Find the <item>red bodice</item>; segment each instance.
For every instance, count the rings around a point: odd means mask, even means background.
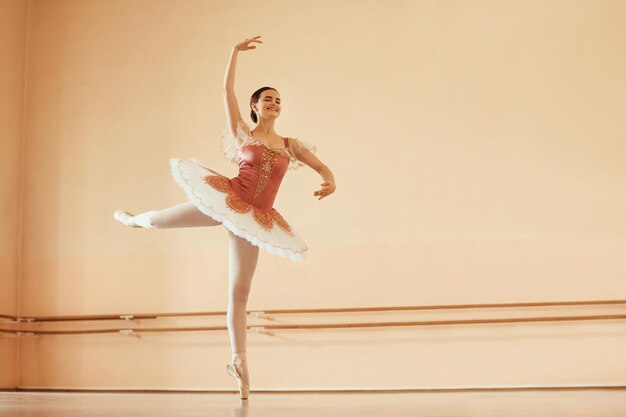
[[[272,208],[277,193],[288,166],[289,160],[288,156],[284,152],[288,145],[286,137],[285,140],[285,148],[269,148],[265,146],[259,146],[254,144],[246,145],[241,148],[241,158],[239,162],[239,171],[238,175],[230,180],[233,191],[244,201],[264,211],[268,211]]]
[[[255,219],[261,226],[267,230],[271,229],[275,221],[286,233],[292,233],[289,225],[273,207],[274,201],[283,178],[288,168],[289,160],[287,155],[288,139],[284,138],[285,148],[270,148],[261,144],[249,144],[242,146],[240,150],[239,171],[238,175],[230,179],[211,170],[215,175],[209,175],[205,177],[205,182],[214,188],[226,194],[226,203],[231,209],[240,213],[246,213],[252,210]]]

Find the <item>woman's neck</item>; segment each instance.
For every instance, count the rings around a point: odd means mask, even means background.
[[[274,130],[274,120],[266,121],[262,118],[257,125],[253,130],[262,134],[269,136],[276,135],[276,133]]]

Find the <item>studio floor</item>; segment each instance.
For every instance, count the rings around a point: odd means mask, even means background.
[[[553,391],[409,393],[343,394],[283,394],[251,393],[248,400],[242,401],[234,394],[192,393],[170,394],[136,393],[52,393],[30,392],[0,392],[0,416],[47,416],[79,417],[84,416],[145,416],[252,417],[323,417],[342,416],[376,417],[389,416],[400,417],[439,416],[508,417],[525,416],[540,417],[544,416],[575,417],[583,416],[604,417],[626,416],[626,390],[610,390],[575,390]]]

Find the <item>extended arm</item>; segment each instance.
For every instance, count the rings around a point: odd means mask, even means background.
[[[324,181],[320,190],[314,192],[314,196],[319,196],[318,200],[319,200],[333,193],[336,188],[334,176],[330,168],[326,165],[310,151],[304,147],[296,145],[296,152],[295,152],[297,159],[316,171],[321,176]]]

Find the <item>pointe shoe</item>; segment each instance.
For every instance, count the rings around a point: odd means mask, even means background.
[[[247,367],[247,360],[243,360],[239,357],[235,357],[232,363],[226,365],[226,369],[228,374],[232,376],[237,380],[239,387],[240,395],[241,399],[247,399],[249,394],[249,384],[247,376]]]
[[[132,220],[134,216],[130,213],[126,211],[121,210],[117,210],[114,214],[114,219],[118,221],[127,226],[133,227],[140,228],[141,226],[134,224]]]

